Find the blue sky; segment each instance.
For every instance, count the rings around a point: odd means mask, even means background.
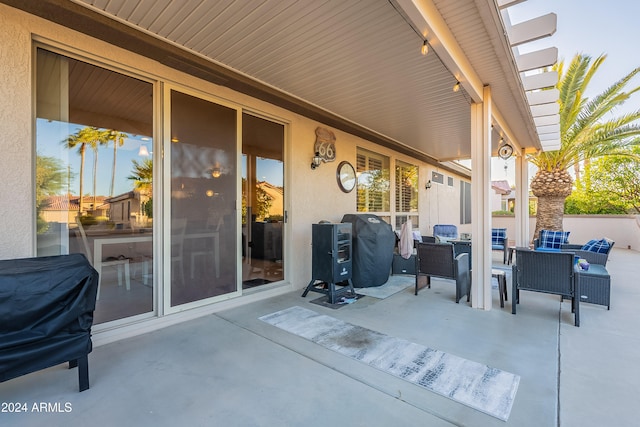
[[[640,65],[640,56],[635,53],[640,42],[640,0],[529,0],[508,9],[512,25],[523,21],[552,12],[557,14],[557,32],[552,36],[520,47],[521,53],[553,46],[559,49],[559,60],[569,61],[577,53],[586,54],[594,58],[604,53],[607,57],[592,80],[586,95],[591,96],[596,95]],[[504,168],[505,161],[494,159],[492,166],[492,179],[507,179],[514,185],[514,169],[513,162],[508,163],[506,175]],[[635,94],[617,113],[624,113],[640,109],[640,94]],[[640,77],[636,76],[627,89],[640,85]]]

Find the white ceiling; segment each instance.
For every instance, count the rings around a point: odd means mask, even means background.
[[[423,40],[404,11],[395,0],[206,0],[73,0],[78,3],[223,65],[249,77],[441,161],[471,157],[470,95],[464,90],[452,92],[456,79],[433,49],[425,57],[419,53]],[[491,85],[495,110],[500,112],[519,146],[539,148],[535,127],[494,0],[432,0],[462,51],[484,85]],[[494,152],[497,148],[499,129],[495,129]]]

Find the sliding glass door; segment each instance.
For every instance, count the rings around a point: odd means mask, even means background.
[[[170,225],[164,228],[170,242],[164,246],[171,253],[164,257],[170,263],[170,271],[164,282],[170,282],[170,306],[176,306],[237,292],[237,225],[236,214],[237,186],[238,120],[238,109],[175,90],[169,90],[170,104]]]
[[[153,83],[38,47],[36,58],[36,145],[35,196],[37,219],[37,256],[83,253],[99,274],[98,296],[94,318],[96,324],[142,315],[149,316],[154,312],[154,281],[152,276],[154,223],[152,206],[154,190],[153,171]]]
[[[243,262],[242,267],[243,289],[253,288],[270,283],[284,280],[284,253],[283,249],[285,223],[284,196],[284,125],[246,113],[242,117],[242,222]]]

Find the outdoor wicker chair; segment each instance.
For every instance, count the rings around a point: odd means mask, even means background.
[[[456,304],[466,293],[468,302],[470,299],[470,286],[471,282],[469,270],[468,253],[462,253],[457,256],[454,255],[454,246],[450,244],[426,243],[419,243],[417,247],[415,296],[418,294],[418,285],[420,275],[427,275],[427,284],[430,288],[430,278],[435,277],[455,280],[456,284]]]
[[[608,247],[601,252],[587,249],[590,245],[588,243],[584,245],[576,244],[565,244],[561,246],[561,251],[566,252],[572,252],[578,257],[586,260],[590,264],[596,264],[606,266],[610,252],[615,243],[613,240],[605,238],[606,242],[608,243]]]
[[[520,290],[539,292],[554,294],[571,299],[572,303],[572,311],[575,316],[575,326],[579,326],[579,298],[575,297],[579,294],[578,283],[575,279],[574,266],[574,254],[567,252],[542,252],[521,248],[516,248],[516,265],[513,265],[512,294],[512,314],[516,314],[516,307],[519,302]]]

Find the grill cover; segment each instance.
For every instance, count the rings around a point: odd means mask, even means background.
[[[359,288],[380,286],[387,282],[390,274],[396,237],[390,225],[374,214],[348,214],[343,216],[342,223],[352,222],[352,234],[353,244],[352,253],[353,265],[352,282],[354,286]]]
[[[92,344],[90,336],[96,300],[98,274],[83,255],[73,254],[59,256],[6,260],[0,261],[0,382],[38,370],[76,359],[91,352]]]

